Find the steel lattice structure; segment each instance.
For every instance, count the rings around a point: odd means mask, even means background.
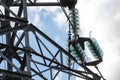
[[[5,41],[1,41],[0,44],[0,64],[1,66],[5,64],[7,64],[6,67],[0,67],[0,80],[54,80],[61,75],[63,75],[65,80],[71,80],[76,78],[74,77],[78,77],[85,80],[99,80],[104,79],[101,73],[100,74],[93,71],[88,68],[89,65],[93,65],[92,66],[97,68],[98,71],[98,69],[96,65],[103,60],[101,59],[97,61],[84,64],[78,62],[68,51],[63,48],[53,40],[50,38],[43,32],[31,23],[29,23],[27,16],[28,16],[27,11],[27,7],[31,6],[59,6],[66,7],[68,4],[61,0],[61,2],[44,2],[46,3],[41,2],[41,3],[36,0],[33,1],[29,0],[0,0],[0,4],[3,8],[4,6],[4,14],[1,10],[0,17],[0,33],[1,39],[3,36]],[[18,12],[17,14],[9,8],[11,7],[18,7]],[[77,70],[77,68],[72,66],[76,65],[74,66],[80,66],[81,68],[81,70]],[[80,40],[79,39],[80,43],[82,39],[87,40],[87,38],[79,38]],[[68,64],[66,64],[66,58],[64,57],[68,57]],[[71,60],[75,63],[73,64],[71,64],[69,60]],[[29,44],[33,44],[37,46],[34,47]],[[14,23],[14,25],[11,25],[11,23]],[[68,2],[70,1],[72,0],[68,0]],[[32,38],[30,36],[31,34]],[[34,37],[34,41],[33,39]]]

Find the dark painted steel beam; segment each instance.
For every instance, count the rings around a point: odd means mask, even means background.
[[[12,46],[5,44],[0,43],[0,49],[1,47],[1,46],[5,48],[8,47],[10,47],[16,50],[29,51],[28,49],[17,47]]]
[[[28,26],[24,25],[22,26],[18,26],[14,28],[6,29],[0,30],[0,35],[6,34],[9,33],[20,30],[23,30]]]
[[[31,68],[32,71],[38,75],[45,80],[49,80],[48,79],[44,77],[41,73],[38,73],[35,69]]]
[[[39,53],[33,52],[31,53],[37,56],[42,57],[47,60],[50,61],[54,62],[53,63],[57,65],[59,65],[59,67],[55,66],[44,65],[45,64],[40,63],[41,64],[45,66],[55,69],[57,69],[61,71],[71,71],[77,74],[85,77],[89,79],[90,80],[94,80],[89,77],[85,76],[86,73],[88,74],[88,72],[86,72],[75,70],[68,67],[58,62],[54,61],[52,61],[52,59],[49,58],[41,55]],[[84,72],[85,74],[83,74]],[[91,73],[91,75],[92,75],[92,74]],[[39,64],[39,63],[38,63],[38,64]]]
[[[59,6],[61,5],[57,2],[48,2],[50,3],[45,2],[39,3],[41,2],[33,4],[31,3],[27,3],[28,8],[30,6]],[[19,3],[15,3],[17,4],[13,4],[12,6],[20,6],[22,4]]]
[[[20,44],[22,40],[25,35],[25,33],[24,31],[17,42],[16,41],[15,47],[16,47]]]
[[[0,13],[0,18],[5,20],[9,20],[14,22],[23,23],[28,23],[28,21],[20,18],[16,18],[8,16],[2,15]]]
[[[17,31],[16,31],[12,33],[10,41],[10,45],[14,45],[16,35]],[[20,17],[21,17],[23,9],[22,3],[19,8],[17,16]],[[14,27],[17,27],[19,24],[20,23],[15,22]]]
[[[14,77],[27,78],[31,78],[31,76],[23,73],[14,72],[6,70],[0,69],[0,73],[2,74],[3,73],[7,75],[9,75],[13,77]]]
[[[36,31],[40,34],[51,43],[63,52],[72,59],[76,62],[78,61],[71,55],[69,54],[71,53],[69,53],[59,45],[54,41],[46,35],[41,31],[38,29],[32,24],[30,24],[29,27],[31,27],[31,30]]]
[[[76,62],[77,63],[79,64],[77,65],[79,65],[83,68],[89,73],[96,76],[100,76],[98,75],[93,72],[88,68],[86,66],[79,63],[78,63],[76,59],[69,53],[59,45],[50,38],[48,36],[38,29],[32,24],[30,24],[29,27],[30,27],[32,31],[36,31],[37,32],[51,43],[59,49],[61,50],[59,51],[61,51],[66,55]],[[43,56],[37,54],[37,55],[42,57],[45,58],[47,57]],[[59,62],[58,64],[60,64]],[[50,59],[50,61],[51,61],[51,60]],[[56,62],[55,61],[55,63],[56,63]],[[63,64],[63,66],[64,66],[64,65]]]

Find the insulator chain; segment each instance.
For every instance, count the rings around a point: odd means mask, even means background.
[[[71,22],[70,22],[72,26],[73,33],[76,35],[77,34],[78,36],[79,26],[79,16],[78,9],[74,8],[75,9],[70,9],[69,12],[69,18]]]

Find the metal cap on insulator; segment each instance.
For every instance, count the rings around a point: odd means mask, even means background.
[[[61,6],[66,7],[68,7],[70,9],[74,9],[77,2],[77,0],[60,0]]]

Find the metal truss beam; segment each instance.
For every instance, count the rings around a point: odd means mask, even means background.
[[[38,29],[32,24],[30,24],[31,28],[29,28],[33,31],[36,31],[40,34],[50,42],[59,49],[61,49],[59,50],[65,53],[63,54],[65,54],[75,61],[76,61],[77,64],[77,62],[75,58],[65,50],[55,42],[50,38]],[[84,65],[78,63],[78,65],[85,69],[89,74],[95,75],[99,77],[101,76],[99,76],[91,71],[91,70]],[[47,58],[43,56],[39,55],[40,56],[45,58],[49,60],[49,58]],[[53,61],[54,57],[52,60],[50,59],[50,61],[54,62]],[[60,65],[62,64],[57,63]],[[62,66],[64,66],[63,64]],[[66,67],[66,69],[67,69],[67,68]]]
[[[0,4],[9,12],[14,16],[18,18],[18,17],[7,5],[0,1]]]
[[[50,3],[44,2],[39,3],[41,2],[33,4],[31,3],[27,3],[27,6],[62,6],[57,2],[48,2]],[[15,7],[16,6],[20,6],[21,4],[20,3],[16,3],[16,4],[11,5]]]
[[[21,69],[20,71],[17,66],[12,63],[8,58],[1,53],[0,52],[0,56],[5,60],[12,66],[19,72],[21,73]]]
[[[52,44],[56,47],[58,48],[58,50],[55,55],[54,55],[52,59],[49,58],[45,56],[40,54],[40,53],[35,52],[35,50],[31,48],[27,48],[23,49],[24,48],[18,48],[25,51],[28,51],[29,54],[30,51],[30,53],[42,58],[43,58],[48,61],[50,61],[50,63],[48,64],[40,63],[39,61],[39,64],[43,65],[49,68],[49,70],[52,69],[58,70],[58,71],[66,73],[69,73],[73,75],[75,74],[75,76],[79,76],[80,78],[80,76],[84,78],[86,78],[90,80],[95,80],[85,75],[88,74],[94,75],[98,77],[98,75],[94,73],[85,66],[81,64],[78,64],[76,60],[76,63],[87,71],[88,72],[80,71],[72,69],[71,68],[64,65],[62,59],[64,58],[61,58],[61,62],[59,62],[56,60],[56,56],[60,54],[64,54],[68,56],[73,60],[75,61],[75,59],[70,55],[72,54],[70,54],[55,42],[50,38],[38,29],[32,24],[29,24],[27,29],[30,31],[39,33],[41,36],[42,36]],[[10,45],[7,45],[1,44],[1,47],[7,46],[6,47]],[[38,71],[34,70],[31,70],[35,73],[38,74]],[[45,77],[42,77],[42,73],[41,76],[39,73],[39,76],[45,79]],[[32,60],[32,61],[36,63],[36,61]],[[57,65],[55,66],[51,65],[53,64]],[[24,64],[21,62],[22,65],[21,66]],[[68,72],[70,71],[73,73]],[[59,53],[62,52],[64,53]],[[27,54],[27,53],[23,53],[26,54]],[[12,46],[11,47],[12,49]]]
[[[75,61],[77,62],[77,61],[73,56],[69,55],[69,53],[60,46],[50,38],[41,31],[38,29],[32,24],[28,25],[30,26],[32,31],[36,31],[44,37],[55,46],[58,48],[71,58]]]
[[[6,29],[0,30],[0,35],[2,35],[16,31],[23,30],[25,30],[27,26],[25,25],[21,25],[23,26],[18,26],[14,28]]]
[[[25,21],[23,17],[23,19],[21,18],[16,18],[8,16],[2,15],[0,13],[0,18],[5,20],[9,20],[15,22],[21,23],[25,24],[29,22],[26,20]]]
[[[26,78],[31,78],[31,76],[24,73],[13,72],[11,71],[0,69],[0,74],[3,74],[1,73],[5,74],[16,77],[20,77],[25,79]]]

